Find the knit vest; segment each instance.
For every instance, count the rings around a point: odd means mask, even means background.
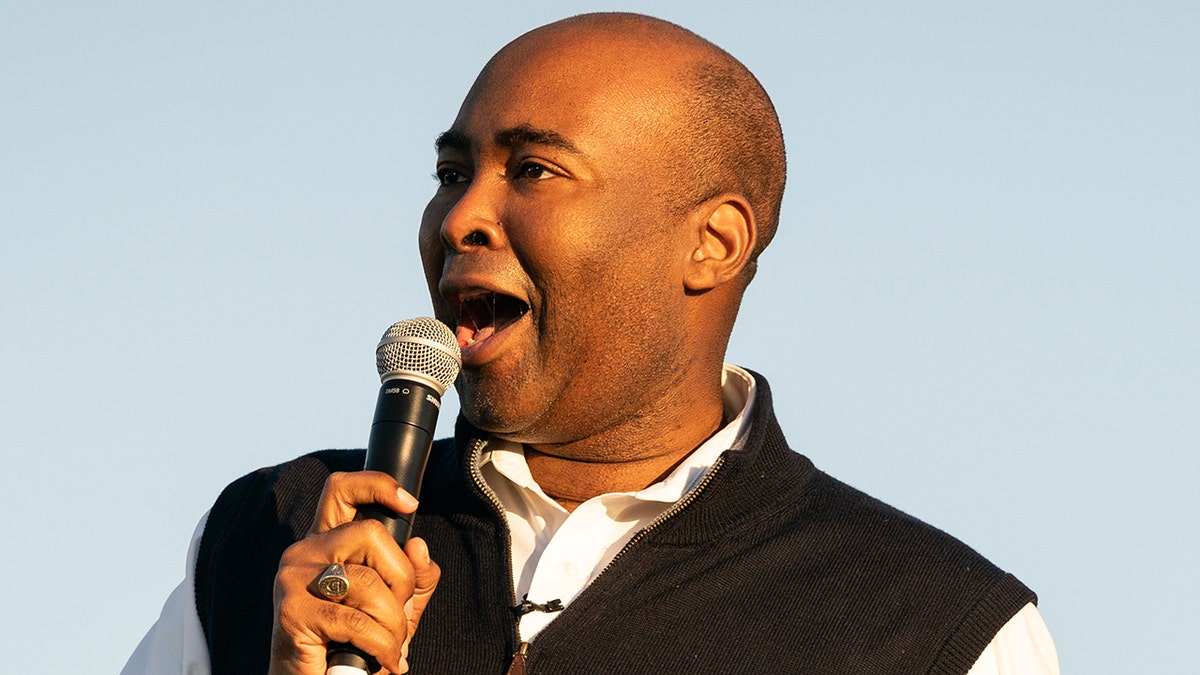
[[[719,467],[693,501],[639,536],[537,636],[527,651],[527,673],[802,673],[814,675],[964,674],[1003,624],[1035,596],[1022,584],[955,539],[824,474],[788,447],[774,415],[766,379],[755,373],[758,384],[751,431],[743,449],[724,453]],[[504,673],[521,642],[515,619],[508,532],[502,515],[474,481],[464,460],[486,437],[460,418],[454,439],[435,442],[427,470],[414,535],[425,539],[443,574],[409,649],[412,673]],[[267,672],[272,624],[272,581],[283,550],[308,532],[325,478],[332,472],[360,469],[364,451],[328,450],[251,473],[226,487],[211,511],[198,553],[195,592],[214,675]]]

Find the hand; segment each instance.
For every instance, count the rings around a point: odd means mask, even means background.
[[[379,521],[354,519],[360,506],[375,503],[402,514],[416,511],[417,500],[399,488],[394,478],[379,472],[332,473],[321,496],[312,530],[305,538],[289,547],[282,556],[274,587],[275,611],[270,674],[323,675],[326,671],[326,645],[331,642],[350,643],[377,659],[390,673],[407,673],[407,646],[440,576],[440,569],[431,560],[424,540],[411,538],[402,549]],[[350,586],[348,594],[335,602],[317,594],[314,581],[334,561],[344,565]]]

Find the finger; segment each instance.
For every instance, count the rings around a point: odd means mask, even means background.
[[[405,544],[404,551],[413,568],[413,589],[411,598],[406,604],[410,605],[410,609],[407,613],[409,621],[409,635],[414,632],[421,616],[440,579],[440,568],[432,561],[426,542],[419,538],[412,538]]]
[[[273,639],[273,660],[303,665],[296,671],[324,673],[327,655],[327,645],[332,642],[352,644],[397,673],[402,669],[403,634],[397,634],[360,609],[315,598],[306,594],[285,593],[277,602],[276,624]]]
[[[348,593],[338,598],[329,600],[361,611],[401,640],[406,639],[409,629],[408,616],[404,609],[403,600],[388,586],[374,569],[360,565],[349,564],[344,566],[346,577],[348,581]],[[317,592],[313,596],[320,598],[326,597]]]
[[[398,513],[413,513],[417,507],[417,499],[399,487],[394,478],[384,473],[372,471],[340,472],[331,474],[326,481],[318,506],[311,532],[318,533],[330,530],[354,519],[360,506],[368,504],[378,504]]]
[[[343,600],[343,604],[355,608],[367,615],[397,640],[400,646],[395,667],[388,668],[394,673],[407,673],[407,648],[412,636],[408,613],[400,595],[394,592],[372,568],[352,564],[346,571],[351,580],[351,593]],[[385,664],[390,662],[384,660],[380,660]]]
[[[329,531],[310,535],[287,549],[281,559],[280,570],[296,568],[309,576],[303,581],[315,592],[313,583],[331,563],[337,562],[349,569],[353,565],[360,565],[373,569],[392,593],[403,601],[414,593],[416,575],[412,562],[381,523],[369,519],[345,523]]]
[[[404,613],[408,621],[407,634],[401,648],[402,663],[407,666],[408,649],[412,638],[416,631],[422,615],[440,579],[440,568],[432,561],[426,542],[419,538],[413,538],[406,543],[404,550],[413,567],[414,579],[413,594],[404,602]]]

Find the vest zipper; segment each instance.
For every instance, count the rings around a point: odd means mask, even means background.
[[[518,651],[513,655],[512,660],[508,669],[505,675],[526,675],[526,657],[531,643],[525,642],[521,642]]]
[[[471,448],[468,458],[471,476],[475,485],[491,504],[503,526],[505,537],[504,553],[506,562],[506,578],[510,591],[510,607],[516,606],[517,602],[512,576],[512,564],[511,535],[503,507],[498,498],[485,481],[479,467],[480,454],[487,443],[487,439],[476,439]],[[525,658],[530,644],[521,639],[518,619],[513,620],[513,640],[519,644],[519,649],[513,656],[513,660],[508,671],[509,675],[525,675]]]
[[[594,585],[629,549],[653,530],[672,517],[678,514],[694,501],[702,491],[712,480],[723,464],[726,456],[722,454],[714,462],[699,482],[677,502],[661,514],[644,528],[636,533],[593,579],[587,586]]]

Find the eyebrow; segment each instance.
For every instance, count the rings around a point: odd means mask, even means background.
[[[439,153],[448,149],[468,153],[472,144],[468,136],[461,132],[453,130],[448,130],[438,135],[435,141],[435,148]]]
[[[494,139],[496,145],[510,149],[520,145],[542,145],[557,148],[575,154],[583,154],[569,139],[555,131],[535,128],[527,124],[523,124],[496,132]],[[467,153],[471,150],[473,143],[465,133],[452,129],[439,134],[435,142],[436,151],[451,150]]]
[[[554,131],[537,129],[527,124],[523,124],[513,128],[499,131],[495,136],[496,145],[510,149],[519,145],[543,145],[557,148],[575,154],[582,154],[576,146],[564,136]]]

